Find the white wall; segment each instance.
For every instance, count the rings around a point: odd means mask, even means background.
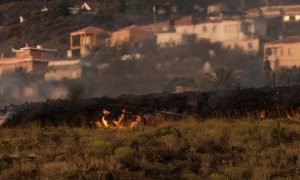
[[[160,48],[161,47],[176,46],[181,44],[182,42],[182,34],[180,33],[174,32],[170,32],[172,33],[158,33],[157,36],[157,44]]]
[[[244,21],[238,20],[213,20],[199,24],[193,25],[182,26],[178,26],[175,28],[176,32],[168,33],[157,33],[157,44],[161,47],[165,47],[173,41],[173,45],[178,45],[183,42],[182,35],[196,35],[197,40],[206,39],[212,42],[219,42],[223,43],[224,47],[231,46],[232,48],[237,47],[242,49],[247,52],[257,53],[259,49],[259,39],[251,37],[252,35],[265,36],[266,34],[266,22],[262,20],[257,20],[252,19]]]
[[[236,48],[236,47],[241,49],[246,52],[255,54],[256,53],[259,51],[259,44],[260,42],[258,38],[253,38],[255,39],[248,39],[240,41],[234,41],[236,40],[230,41],[226,41],[222,42],[222,45],[226,48],[232,49]]]
[[[187,25],[185,26],[176,26],[175,28],[176,32],[182,34],[186,34],[191,35],[195,33],[195,25]]]

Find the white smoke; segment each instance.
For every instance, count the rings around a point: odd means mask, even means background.
[[[216,78],[216,74],[213,70],[210,63],[209,62],[205,62],[202,67],[202,72],[206,74],[215,79]]]
[[[3,114],[0,114],[0,128],[2,126],[12,117],[13,113],[12,111],[10,111],[6,112],[3,116]]]

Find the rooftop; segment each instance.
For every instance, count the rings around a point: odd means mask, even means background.
[[[277,40],[265,43],[266,45],[281,44],[289,44],[300,43],[300,37],[288,37],[290,38],[280,39],[282,40]]]
[[[285,6],[271,6],[259,8],[250,9],[246,11],[246,14],[255,14],[260,13],[261,10],[263,13],[278,12],[280,13],[280,11],[285,11],[283,12],[288,14],[291,13],[300,12],[300,5],[287,5]]]
[[[103,29],[92,26],[90,26],[76,31],[75,32],[71,32],[71,35],[76,34],[80,34],[84,33],[91,34],[98,34],[102,32],[105,32],[105,30],[103,30]]]
[[[140,26],[134,25],[132,25],[118,30],[116,32],[124,31],[139,30],[148,31],[148,30]]]
[[[86,4],[90,7],[88,8],[92,8],[88,10],[90,10],[94,8],[98,8],[102,5],[98,2],[88,1],[85,1],[81,8],[83,8],[85,3]]]
[[[38,46],[36,47],[28,47],[20,48],[20,50],[16,50],[13,52],[20,52],[24,50],[29,50],[27,49],[31,50],[35,50],[46,51],[57,52],[57,50],[55,49],[51,49],[43,48]]]

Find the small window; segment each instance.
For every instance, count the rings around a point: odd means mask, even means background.
[[[280,51],[280,55],[283,56],[284,54],[284,52],[282,48]]]
[[[291,56],[292,54],[292,48],[288,48],[288,55]]]
[[[253,49],[253,46],[251,42],[248,43],[248,48],[251,49]]]
[[[203,26],[202,29],[203,32],[206,32],[207,31],[207,27],[205,26]]]
[[[272,54],[272,49],[270,48],[266,48],[266,54],[267,56],[271,56]]]
[[[80,46],[81,42],[81,38],[78,34],[77,36],[72,36],[73,42],[72,46]]]
[[[296,19],[296,17],[294,16],[290,16],[290,20],[289,18],[290,21],[295,21]]]
[[[217,28],[217,26],[215,24],[212,29],[213,32],[215,32]]]

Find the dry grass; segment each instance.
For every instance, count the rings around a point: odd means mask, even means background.
[[[51,128],[40,128],[38,124],[33,124],[27,128],[21,129],[1,129],[0,134],[0,179],[100,179],[126,179],[130,178],[160,179],[170,178],[185,179],[297,179],[300,175],[300,164],[299,160],[300,150],[300,125],[282,119],[280,125],[283,130],[281,141],[274,143],[274,128],[278,127],[275,121],[258,122],[250,119],[245,119],[237,121],[231,120],[212,120],[201,122],[186,120],[178,122],[166,122],[154,127],[142,126],[135,130],[129,129],[120,130],[112,129],[71,128],[67,127]],[[28,155],[34,153],[33,158]]]

